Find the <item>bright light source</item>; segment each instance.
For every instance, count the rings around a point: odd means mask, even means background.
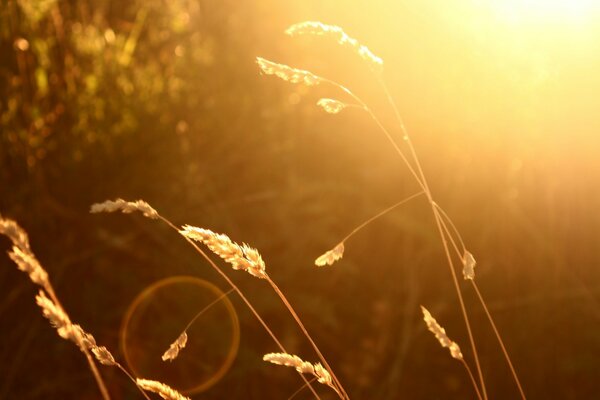
[[[593,15],[597,15],[600,10],[600,2],[596,0],[491,0],[492,6],[501,18],[513,23],[523,23],[544,24],[548,23],[569,24],[576,24],[588,21]]]

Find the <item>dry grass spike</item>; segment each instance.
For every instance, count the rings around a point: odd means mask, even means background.
[[[341,45],[351,48],[354,51],[364,60],[368,63],[373,70],[377,72],[381,72],[383,68],[383,60],[379,57],[373,54],[366,46],[362,45],[355,39],[346,34],[342,28],[338,26],[330,25],[314,21],[307,21],[292,25],[285,31],[289,36],[302,35],[312,35],[329,36],[333,38]]]
[[[245,244],[240,245],[234,242],[226,235],[216,233],[206,229],[185,225],[180,232],[180,234],[192,240],[203,243],[214,253],[230,264],[237,270],[243,270],[260,279],[267,279],[266,268],[261,256],[257,250]]]
[[[170,346],[169,348],[161,357],[163,361],[170,361],[174,360],[178,356],[181,349],[185,348],[188,338],[187,333],[183,332]]]
[[[446,333],[444,328],[440,326],[430,313],[425,307],[421,306],[422,311],[424,316],[424,320],[428,328],[435,336],[438,340],[442,346],[448,348],[450,352],[452,357],[458,360],[463,360],[463,356],[459,347],[458,344],[449,339]]]
[[[157,211],[150,206],[147,202],[140,200],[129,202],[122,199],[117,199],[114,201],[108,200],[101,203],[96,203],[91,206],[90,213],[99,213],[106,212],[108,213],[120,211],[124,213],[131,213],[137,211],[141,212],[146,217],[152,219],[158,219],[159,215]]]
[[[168,400],[190,400],[188,397],[184,396],[174,389],[167,385],[157,381],[137,378],[136,382],[139,387],[143,389],[160,395],[163,399]]]
[[[463,264],[463,271],[462,269],[464,279],[467,280],[474,280],[475,276],[475,271],[476,261],[474,257],[469,251],[465,250],[462,260]]]
[[[344,244],[345,243],[341,242],[332,249],[320,256],[315,260],[315,266],[322,266],[331,265],[342,258],[344,253]]]
[[[286,65],[273,62],[257,56],[256,60],[262,72],[267,75],[274,75],[282,79],[291,83],[301,83],[310,86],[318,85],[323,82],[324,79],[308,71],[294,68]]]
[[[8,237],[12,242],[14,246],[18,247],[24,251],[30,251],[30,247],[29,243],[28,236],[24,230],[14,221],[10,219],[4,219],[0,213],[0,233]]]
[[[263,360],[275,364],[295,368],[299,373],[310,374],[316,377],[318,382],[331,387],[337,391],[337,390],[333,384],[332,378],[330,374],[320,363],[312,364],[310,362],[304,361],[298,356],[285,353],[268,353],[263,356]]]
[[[340,112],[347,107],[348,107],[348,104],[342,102],[334,99],[326,98],[320,98],[322,99],[318,100],[317,105],[324,109],[327,113],[334,114],[336,114]]]

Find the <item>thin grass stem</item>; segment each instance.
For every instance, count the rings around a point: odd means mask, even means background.
[[[441,219],[434,202],[425,176],[422,169],[421,164],[399,111],[381,76],[378,76],[378,80],[384,91],[395,113],[405,140],[406,141],[421,179],[417,181],[420,182],[424,189],[431,206],[433,214],[442,242],[456,291],[467,330],[475,361],[483,395],[483,399],[487,400],[487,395],[485,385],[474,338],[472,332],[467,312],[454,267],[448,246],[445,233],[441,225]]]
[[[208,262],[211,266],[236,292],[249,309],[254,315],[265,330],[273,340],[282,353],[288,353],[287,351],[266,323],[239,288],[208,256],[195,242],[185,236],[183,236],[186,241]],[[299,373],[300,376],[316,398],[320,400],[320,396],[316,392],[312,386],[303,374]],[[179,229],[170,221],[161,215],[159,217],[162,221],[179,234]]]
[[[267,280],[286,307],[313,348],[321,361],[330,374],[337,388],[336,392],[343,399],[349,399],[349,397],[324,356],[310,335],[299,317],[283,293],[271,278],[267,276]]]
[[[501,336],[497,328],[494,320],[482,296],[474,279],[469,279],[485,312],[489,322],[495,334],[512,375],[520,393],[522,400],[527,400],[517,374]],[[450,235],[449,230],[444,221],[442,219],[442,224],[456,252],[459,259],[461,259],[462,255],[455,242]],[[451,222],[447,217],[448,222]]]
[[[299,388],[291,395],[290,396],[287,400],[291,400],[305,388],[306,388],[307,384],[304,384]],[[317,378],[315,377],[309,381],[309,383],[313,383]]]
[[[123,373],[127,375],[127,376],[135,385],[142,394],[146,400],[151,400],[144,390],[139,386],[136,379],[119,363],[116,363],[117,368],[119,368]]]
[[[99,389],[101,393],[103,400],[110,400],[111,398],[105,383],[102,377],[90,352],[90,350],[85,347],[81,347],[82,351],[86,357],[87,362],[96,382]],[[54,290],[52,285],[49,280],[44,287],[51,299],[56,305],[59,308],[67,315]]]
[[[469,376],[475,391],[479,400],[482,400],[481,394],[476,381],[470,367],[469,366],[464,359],[461,359],[462,363],[464,366]]]
[[[197,319],[213,306],[219,302],[233,292],[235,292],[233,288],[222,294],[220,296],[204,307],[192,318],[181,333],[180,335],[186,332]]]
[[[356,227],[338,243],[343,243],[363,228],[369,224],[373,221],[386,214],[396,208],[419,196],[424,193],[424,191],[420,191],[388,207],[377,214],[368,219]]]
[[[434,202],[434,205],[450,225],[456,236],[458,238],[462,248],[462,254],[466,251],[466,247],[463,240],[461,235],[457,228],[450,217],[448,215],[438,204]],[[458,256],[462,259],[462,255]]]
[[[517,374],[506,349],[504,343],[492,317],[475,281],[471,280],[472,285],[480,301],[495,334],[509,367],[519,391],[522,399],[527,400],[525,395]]]

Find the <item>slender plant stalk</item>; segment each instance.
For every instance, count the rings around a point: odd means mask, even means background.
[[[283,353],[287,353],[287,351],[263,319],[238,287],[208,256],[197,244],[190,239],[184,236],[184,238],[212,267],[236,292],[266,331]],[[319,400],[321,399],[312,386],[304,375],[300,373],[300,376],[316,398]],[[179,229],[171,222],[160,214],[159,217],[162,221],[179,234]]]
[[[307,385],[306,383],[299,388],[291,395],[290,396],[287,400],[291,400],[304,389]],[[309,383],[313,383],[317,378],[315,377],[309,381]]]
[[[381,129],[396,151],[402,159],[413,176],[422,189],[425,191],[425,187],[421,181],[415,170],[390,133],[381,122],[375,114],[361,98],[356,95],[346,87],[332,80],[326,78],[322,78],[324,82],[326,82],[340,89],[350,96],[361,105],[364,110],[369,114],[379,128]]]
[[[180,335],[186,332],[197,319],[202,315],[209,309],[216,304],[226,297],[234,291],[234,289],[233,288],[222,294],[220,296],[204,307],[193,317],[180,334]]]
[[[458,281],[451,255],[449,249],[446,237],[442,228],[440,220],[435,207],[431,206],[433,210],[437,227],[441,237],[445,253],[451,273],[453,282],[457,293],[461,309],[467,330],[473,353],[479,377],[484,400],[487,400],[487,395],[484,381],[478,357],[478,355],[468,316]]]
[[[267,276],[267,280],[286,307],[310,343],[325,367],[331,375],[338,389],[338,390],[342,392],[337,394],[342,398],[349,399],[349,397],[327,361],[310,335],[299,317],[285,296],[271,278]]]
[[[356,227],[338,243],[343,243],[367,225],[373,221],[386,214],[396,208],[419,196],[424,193],[424,191],[420,191],[392,205],[373,216]]]
[[[460,306],[467,330],[483,394],[483,399],[487,400],[487,394],[476,347],[469,320],[467,311],[464,302],[446,239],[440,223],[440,218],[437,213],[437,209],[434,202],[415,150],[399,112],[385,84],[379,76],[378,81],[383,88],[389,101],[393,108],[400,125],[404,138],[407,143],[418,172],[415,169],[389,132],[383,125],[366,103],[346,87],[334,81],[324,78],[323,80],[328,83],[339,88],[350,96],[362,106],[370,115],[383,132],[404,162],[411,173],[426,195],[431,207],[438,231],[441,237],[444,250],[448,263],[457,295],[459,300]]]
[[[471,280],[472,285],[479,299],[491,325],[494,332],[497,338],[512,374],[521,396],[523,400],[527,400],[525,395],[517,374],[514,368],[508,353],[506,349],[500,334],[491,315],[485,302],[474,280]]]
[[[450,217],[448,215],[438,204],[434,202],[434,204],[437,209],[450,225],[456,236],[459,240],[460,244],[462,248],[462,252],[460,252],[459,256],[462,260],[462,255],[466,251],[466,247],[460,233]],[[456,244],[453,243],[455,246],[456,248]],[[450,234],[449,237],[451,237]]]
[[[93,358],[89,352],[89,350],[85,349],[84,352],[90,368],[100,391],[104,400],[110,400],[110,396],[107,389],[105,384],[98,370]]]
[[[502,338],[497,328],[494,320],[482,296],[474,279],[469,279],[476,294],[482,306],[498,341],[509,368],[520,393],[522,399],[526,400],[526,397],[519,379],[505,346]],[[463,242],[461,241],[463,248],[462,253],[453,239],[447,226],[442,219],[442,224],[447,236],[448,236],[456,252],[458,258],[461,259],[465,249]],[[454,229],[460,241],[460,236],[454,225],[448,215],[442,211],[442,214],[448,222]],[[438,208],[438,210],[442,210]]]
[[[447,242],[441,226],[439,216],[425,177],[415,150],[398,110],[383,80],[379,76],[378,81],[383,88],[389,101],[393,108],[400,125],[404,138],[407,143],[418,172],[415,169],[389,132],[383,125],[366,103],[346,87],[334,81],[327,79],[323,80],[341,89],[361,105],[371,116],[376,123],[384,133],[406,165],[409,170],[426,195],[432,209],[433,214],[442,242],[455,287],[463,317],[467,330],[475,361],[483,395],[483,399],[487,400],[487,394],[485,389],[485,385],[478,357],[476,346],[469,321],[468,316],[452,260],[449,251]]]
[[[461,361],[467,371],[470,378],[479,400],[482,400],[481,394],[476,381],[470,367],[469,366],[463,358]]]
[[[85,355],[91,371],[94,377],[98,387],[104,400],[110,400],[111,398],[107,388],[103,379],[89,350],[85,347],[81,347],[81,349]],[[58,298],[50,281],[48,281],[44,288],[52,300],[56,305],[59,308],[66,314],[63,307]]]
[[[139,386],[136,379],[119,363],[116,363],[116,367],[120,369],[135,385],[142,394],[146,400],[151,400],[144,390]]]
[[[445,235],[441,223],[441,218],[438,213],[436,205],[433,199],[425,176],[422,169],[421,164],[399,111],[382,78],[379,75],[378,79],[395,113],[401,129],[403,136],[407,143],[413,159],[418,170],[420,178],[419,182],[423,185],[425,192],[430,204],[432,211],[442,242],[458,298],[470,341],[483,395],[483,399],[487,400],[487,394],[484,379],[479,360],[478,355],[467,312],[454,267]]]

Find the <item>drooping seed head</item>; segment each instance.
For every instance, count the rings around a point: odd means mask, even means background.
[[[355,39],[346,34],[342,28],[334,25],[330,25],[315,21],[307,21],[292,25],[285,31],[289,36],[304,35],[315,35],[331,37],[338,43],[343,46],[350,48],[369,64],[372,70],[380,73],[383,69],[383,60],[379,57],[373,54],[366,46],[362,45]]]
[[[120,211],[124,213],[131,213],[137,211],[141,212],[146,217],[152,219],[158,219],[159,215],[157,211],[150,206],[147,202],[140,200],[129,202],[122,199],[117,199],[113,201],[109,200],[101,203],[96,203],[91,206],[90,213],[99,213],[106,212],[108,213]]]
[[[424,320],[428,328],[435,336],[438,340],[440,344],[444,347],[448,348],[450,352],[452,357],[459,360],[463,360],[463,356],[459,347],[458,344],[449,339],[446,333],[444,328],[440,326],[438,322],[434,319],[429,311],[425,307],[421,306],[422,311],[424,316]]]
[[[214,253],[230,264],[237,270],[243,270],[258,278],[263,279],[267,278],[265,263],[257,250],[244,243],[241,246],[230,239],[227,235],[219,234],[207,229],[186,225],[178,232],[182,235],[191,240],[200,242],[204,244]]]
[[[293,83],[301,83],[308,86],[312,86],[320,84],[324,79],[308,71],[291,67],[286,65],[273,62],[257,56],[256,60],[262,72],[267,75],[274,75],[283,80]]]
[[[344,244],[345,243],[341,242],[332,249],[327,251],[327,252],[320,256],[315,260],[315,265],[318,266],[332,265],[335,262],[343,257],[344,249]]]
[[[144,390],[152,392],[160,395],[163,399],[168,400],[190,400],[190,399],[169,386],[160,382],[152,380],[138,378],[136,381],[137,385]]]
[[[474,257],[469,251],[465,250],[462,261],[463,261],[463,271],[462,269],[464,279],[467,280],[474,280],[475,276],[475,271],[476,261]]]

